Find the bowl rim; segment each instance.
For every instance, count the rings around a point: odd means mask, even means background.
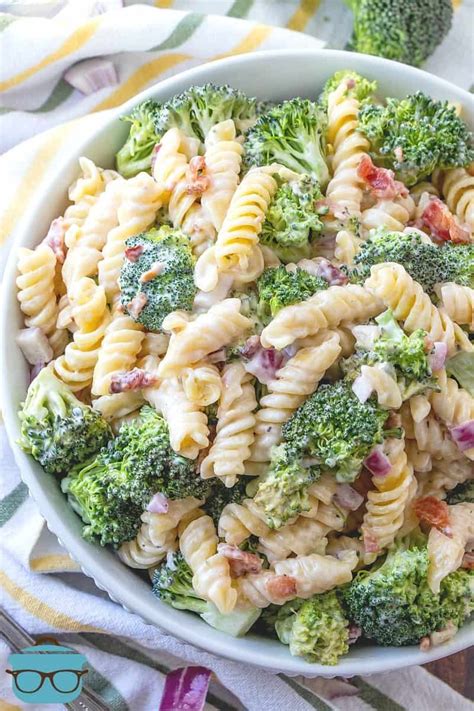
[[[269,650],[254,649],[252,645],[241,644],[246,638],[234,639],[209,627],[197,617],[193,616],[200,624],[188,624],[191,614],[169,608],[155,598],[142,600],[141,589],[116,589],[117,583],[114,573],[101,565],[96,547],[81,538],[49,498],[35,471],[42,469],[16,445],[19,427],[13,390],[6,381],[0,391],[0,402],[4,416],[6,431],[21,476],[47,525],[81,567],[82,571],[94,580],[95,584],[128,611],[135,613],[148,624],[161,628],[187,642],[216,655],[235,661],[254,665],[272,672],[281,672],[291,675],[320,676],[324,677],[366,675],[431,662],[467,648],[474,642],[474,623],[466,624],[451,641],[422,653],[417,647],[391,648],[368,645],[373,655],[359,659],[343,658],[335,668],[310,663],[290,655],[288,649],[279,643],[286,653],[272,654],[271,639],[266,640]],[[135,104],[159,93],[172,93],[175,86],[183,81],[189,84],[209,81],[209,68],[227,68],[231,70],[238,66],[264,64],[278,58],[315,60],[346,59],[349,66],[357,65],[357,70],[362,72],[395,65],[400,73],[403,86],[403,76],[419,77],[421,88],[425,82],[436,85],[440,93],[445,93],[474,108],[474,96],[465,90],[425,71],[378,57],[322,48],[259,51],[215,60],[181,72],[155,84],[141,92],[120,106],[105,112],[108,120],[100,122],[64,156],[65,162],[80,154],[81,150]],[[11,315],[8,306],[13,299],[16,271],[16,254],[18,247],[26,243],[27,230],[34,227],[35,208],[54,180],[54,174],[45,181],[36,199],[31,202],[28,211],[30,217],[22,220],[15,230],[15,238],[9,243],[9,252],[2,285],[0,315],[0,358],[2,373],[6,373],[7,344],[11,344]],[[384,653],[386,649],[399,651],[396,657],[387,659]]]

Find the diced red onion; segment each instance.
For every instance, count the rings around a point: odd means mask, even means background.
[[[373,390],[373,386],[371,380],[365,375],[360,374],[354,381],[352,385],[352,390],[357,397],[359,401],[363,404],[368,400],[371,395]]]
[[[78,62],[67,70],[64,75],[64,80],[73,87],[85,95],[89,95],[98,91],[98,90],[118,84],[118,79],[115,67],[110,59],[97,57]]]
[[[149,503],[147,507],[147,511],[154,513],[160,514],[164,514],[168,512],[169,506],[168,500],[161,492],[157,492],[152,498]]]
[[[375,476],[385,476],[390,472],[392,467],[389,459],[385,453],[384,453],[382,445],[376,445],[369,454],[364,461],[364,466]]]
[[[249,359],[257,353],[261,348],[260,338],[258,335],[254,335],[249,337],[240,351],[243,358]]]
[[[474,419],[465,422],[457,426],[450,428],[450,433],[452,438],[458,447],[460,451],[465,451],[474,447]]]
[[[334,500],[343,508],[353,511],[357,510],[365,499],[352,487],[348,484],[344,483],[345,484],[338,484],[334,496]]]
[[[59,217],[54,219],[51,223],[47,234],[43,240],[43,243],[50,247],[60,265],[64,262],[66,253],[65,238],[65,234],[64,217]]]
[[[362,633],[362,629],[357,625],[353,623],[351,624],[350,624],[348,632],[349,632],[348,643],[349,645],[353,644],[361,637]]]
[[[53,358],[53,350],[46,336],[40,327],[30,327],[19,331],[16,337],[16,341],[22,352],[26,360],[32,365],[44,364],[50,362]]]
[[[262,347],[248,360],[244,364],[245,370],[249,373],[255,376],[260,383],[267,384],[274,379],[277,371],[283,366],[286,361],[285,354],[273,348],[266,349]]]
[[[38,363],[31,367],[30,372],[30,379],[29,381],[31,385],[31,383],[37,376],[46,365],[46,363]]]
[[[201,711],[204,707],[212,673],[212,670],[199,666],[191,666],[174,670],[166,675],[164,690],[158,711]]]
[[[331,286],[336,285],[345,285],[348,281],[347,275],[325,258],[320,258],[316,261],[317,265],[316,275],[326,280]]]
[[[444,366],[447,357],[448,349],[447,344],[443,342],[436,341],[433,347],[433,351],[429,357],[429,364],[433,372],[441,370]]]

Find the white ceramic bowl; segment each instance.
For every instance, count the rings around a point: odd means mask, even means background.
[[[28,369],[15,342],[15,333],[22,321],[16,297],[16,249],[20,246],[34,247],[44,235],[52,218],[63,212],[67,197],[67,187],[77,175],[77,158],[85,154],[104,167],[112,167],[114,154],[125,140],[127,128],[118,118],[137,103],[151,97],[162,100],[192,85],[208,82],[228,83],[262,99],[280,100],[296,96],[315,98],[327,78],[337,70],[350,68],[378,81],[380,95],[400,96],[421,89],[435,98],[460,102],[464,107],[464,117],[474,125],[474,97],[467,92],[429,74],[405,65],[369,56],[330,50],[287,50],[248,54],[207,64],[170,78],[145,91],[123,106],[109,114],[106,124],[87,135],[79,135],[75,143],[67,146],[61,155],[54,177],[28,204],[26,216],[11,252],[4,279],[1,303],[1,345],[3,384],[3,411],[8,434],[23,478],[49,526],[88,575],[115,600],[144,619],[197,646],[224,657],[292,675],[323,676],[369,674],[432,661],[468,647],[473,642],[474,624],[467,625],[448,643],[423,653],[417,647],[389,648],[372,646],[355,647],[335,668],[311,664],[289,654],[287,647],[276,641],[250,634],[242,639],[231,638],[211,628],[193,614],[178,611],[160,602],[152,595],[149,583],[141,579],[111,552],[82,540],[80,520],[68,505],[55,480],[43,472],[42,468],[15,445],[19,433],[18,408],[26,393]]]

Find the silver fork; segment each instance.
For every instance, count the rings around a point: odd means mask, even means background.
[[[4,609],[0,607],[0,635],[5,641],[12,651],[19,652],[25,647],[34,645],[35,641]],[[75,700],[63,705],[72,711],[110,711],[109,707],[89,688],[84,684],[80,697]]]

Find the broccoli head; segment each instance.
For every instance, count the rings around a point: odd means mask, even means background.
[[[398,324],[391,310],[387,310],[375,319],[379,328],[373,343],[362,343],[357,339],[355,354],[342,362],[342,368],[349,378],[355,378],[359,373],[361,365],[367,365],[384,364],[398,384],[403,400],[408,400],[411,396],[429,389],[438,389],[437,381],[432,375],[429,359],[430,349],[427,345],[427,332],[419,328],[408,336]]]
[[[377,89],[377,82],[369,80],[352,70],[339,70],[332,75],[327,81],[324,86],[320,99],[323,106],[327,107],[328,95],[334,91],[344,82],[346,87],[344,94],[347,98],[353,98],[361,103],[372,97],[375,93]]]
[[[329,173],[326,161],[326,134],[327,120],[325,112],[319,105],[307,99],[295,98],[279,104],[261,116],[247,133],[244,145],[246,162],[250,166],[258,166],[278,163],[299,173],[309,174],[315,177],[323,187],[328,183]]]
[[[275,622],[275,630],[281,643],[289,645],[291,655],[304,657],[308,662],[330,665],[337,664],[339,657],[347,653],[349,649],[349,622],[339,601],[336,592],[333,590],[328,592],[314,596],[306,600],[296,599],[284,604],[277,612]]]
[[[474,148],[470,132],[466,124],[456,114],[455,108],[446,101],[437,101],[419,91],[402,99],[388,98],[385,106],[369,104],[363,106],[359,113],[359,128],[370,140],[373,160],[379,165],[394,170],[397,177],[410,187],[429,175],[437,168],[445,169],[465,166],[474,160]]]
[[[140,323],[149,331],[160,331],[163,320],[169,313],[178,309],[191,310],[196,291],[193,274],[194,261],[188,237],[178,230],[162,225],[159,229],[154,228],[127,239],[125,256],[120,275],[121,301],[122,305],[132,318]]]
[[[246,496],[246,488],[248,481],[248,477],[241,477],[233,487],[226,487],[222,481],[218,479],[214,483],[211,493],[203,506],[203,508],[206,512],[213,520],[217,527],[223,508],[230,503],[240,503]]]
[[[447,493],[446,500],[449,505],[452,505],[465,502],[470,503],[474,503],[474,480],[471,479],[459,484],[455,488]]]
[[[126,178],[130,178],[142,171],[149,171],[151,167],[152,154],[154,146],[159,142],[160,136],[156,129],[156,121],[161,109],[160,103],[150,99],[138,104],[129,115],[123,116],[122,120],[130,123],[130,131],[126,142],[116,155],[117,170]]]
[[[173,97],[163,105],[156,121],[156,129],[161,136],[171,128],[176,127],[180,129],[188,136],[204,140],[212,126],[225,120],[234,119],[237,130],[241,133],[254,123],[260,110],[260,106],[256,99],[247,97],[244,93],[227,85],[219,86],[209,83],[202,86],[193,86],[182,93]]]
[[[29,387],[26,400],[20,411],[21,429],[20,446],[42,465],[46,472],[53,474],[63,474],[76,464],[87,460],[106,444],[112,433],[109,426],[100,414],[76,398],[68,387],[55,376],[51,366],[42,369]]]
[[[315,203],[322,198],[318,181],[309,175],[304,175],[300,180],[288,182],[281,185],[277,191],[267,211],[260,238],[261,243],[271,248],[283,262],[294,262],[311,255],[311,242],[314,232],[319,232],[323,226]]]
[[[119,470],[114,468],[112,464],[99,457],[85,466],[78,465],[72,469],[67,477],[62,480],[61,487],[71,506],[82,519],[84,523],[82,534],[85,539],[91,542],[97,542],[103,546],[110,544],[117,546],[126,541],[133,539],[137,534],[141,524],[140,518],[143,508],[132,501],[127,497],[119,497],[114,494],[115,476],[119,474]]]
[[[437,247],[427,238],[422,237],[419,232],[406,233],[389,231],[384,228],[380,228],[371,232],[369,239],[363,244],[361,249],[354,259],[354,267],[349,272],[350,280],[354,282],[363,283],[370,275],[371,268],[374,264],[386,262],[395,262],[403,265],[406,270],[414,280],[421,284],[424,290],[435,300],[436,296],[434,289],[435,284],[442,282],[451,281],[467,286],[474,287],[474,244],[457,244],[447,243]]]
[[[431,55],[447,34],[451,26],[453,13],[452,0],[345,0],[354,13],[354,25],[350,48],[361,53],[376,55],[415,66],[419,66]]]
[[[261,610],[249,606],[241,609],[237,608],[230,614],[221,614],[213,604],[205,600],[197,594],[193,587],[193,574],[191,569],[180,552],[169,554],[166,561],[155,571],[153,579],[153,592],[157,598],[177,609],[191,611],[200,615],[209,625],[230,635],[236,637],[246,634],[261,614]]]
[[[307,492],[308,486],[318,478],[319,472],[312,467],[304,467],[300,460],[283,444],[273,448],[270,467],[263,479],[259,482],[257,492],[253,499],[265,515],[266,522],[270,528],[278,529],[299,513],[311,509]]]
[[[462,569],[450,574],[442,581],[439,595],[431,592],[427,580],[429,560],[426,546],[399,546],[390,550],[383,564],[376,563],[370,570],[361,570],[343,592],[350,619],[362,628],[364,636],[382,645],[401,646],[419,643],[421,638],[441,629],[450,621],[460,627],[473,608],[473,594],[474,572]]]
[[[290,461],[294,461],[293,455],[300,458],[309,457],[316,469],[332,471],[339,482],[352,482],[359,475],[363,461],[373,447],[390,434],[383,428],[389,412],[382,409],[373,397],[362,404],[352,390],[350,381],[340,380],[331,384],[324,384],[298,408],[282,429],[284,443],[290,454]]]
[[[293,271],[289,271],[283,266],[266,268],[257,281],[258,301],[258,312],[263,323],[268,323],[283,307],[306,300],[312,296],[318,291],[328,288],[329,284],[325,279],[313,275],[303,269],[297,268]]]

